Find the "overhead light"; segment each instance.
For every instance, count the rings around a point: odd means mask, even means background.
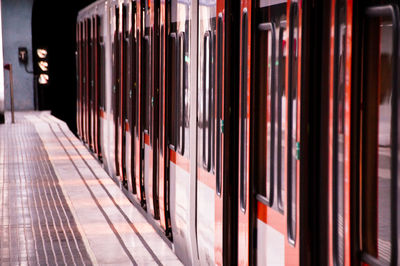
[[[39,61],[38,64],[41,70],[44,71],[48,71],[48,62],[44,61]]]
[[[45,49],[37,49],[37,54],[39,58],[46,58],[47,54],[47,50]]]
[[[38,84],[44,84],[42,85],[47,84],[48,84],[49,78],[50,77],[46,74],[40,74],[38,82],[40,83]]]

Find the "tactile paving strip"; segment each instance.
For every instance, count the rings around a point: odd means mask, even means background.
[[[6,265],[10,264],[29,265],[92,265],[91,261],[57,178],[42,142],[33,125],[27,121],[17,120],[17,124],[0,125],[0,237],[0,265]]]

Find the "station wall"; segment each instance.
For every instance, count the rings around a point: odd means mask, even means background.
[[[14,102],[15,110],[34,110],[34,92],[33,73],[29,73],[26,71],[32,71],[33,67],[32,40],[32,29],[31,25],[32,19],[32,12],[33,0],[1,0],[2,23],[3,45],[4,64],[12,63],[14,79]],[[7,70],[4,73],[4,82],[6,110],[10,110],[10,95],[9,74]],[[19,63],[18,56],[18,47],[26,47],[28,51],[28,63],[26,68],[24,64]]]

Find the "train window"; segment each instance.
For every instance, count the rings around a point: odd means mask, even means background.
[[[215,157],[216,165],[216,186],[217,194],[219,195],[221,194],[222,172],[222,135],[223,127],[222,123],[223,93],[223,50],[224,46],[223,44],[224,38],[223,31],[224,25],[222,12],[218,16],[217,33],[217,64],[216,68],[217,74],[217,97],[216,102],[217,100],[216,129],[216,148]]]
[[[159,104],[160,102],[159,111],[159,118],[160,124],[159,128],[160,130],[159,134],[160,148],[160,155],[162,155],[164,151],[164,146],[163,148],[164,143],[163,128],[165,128],[164,121],[164,88],[165,90],[164,83],[165,85],[164,78],[164,59],[165,61],[164,55],[164,51],[165,47],[164,42],[164,25],[161,25],[160,36],[160,44],[161,42],[160,51],[161,56],[160,59],[160,71],[159,69],[160,77],[160,95]]]
[[[177,132],[178,128],[177,121],[176,116],[177,118],[177,89],[178,83],[177,85],[179,71],[178,70],[178,50],[177,37],[176,33],[171,33],[169,37],[169,51],[168,55],[170,70],[169,80],[168,93],[168,109],[169,113],[168,114],[168,136],[169,146],[172,150],[176,150]]]
[[[92,111],[94,111],[95,84],[95,72],[96,68],[95,59],[96,59],[95,54],[95,47],[94,45],[96,25],[95,17],[90,18],[91,25],[91,29],[90,27],[91,32],[90,37],[90,61],[91,69],[90,76],[91,74],[90,83],[90,102],[91,110],[90,119],[92,119],[93,115]]]
[[[144,106],[145,113],[144,114],[144,127],[145,133],[149,134],[150,127],[151,105],[151,44],[150,35],[145,35],[142,42],[144,50],[144,58],[145,62],[143,62],[145,67],[144,72],[144,97],[145,97]]]
[[[93,37],[92,18],[88,18],[87,21],[87,53],[86,57],[87,63],[87,96],[86,100],[87,104],[87,125],[88,143],[91,147],[93,142],[92,141],[91,127],[92,115],[92,99],[93,77],[93,73],[94,65],[92,60],[93,56],[93,48],[92,39]]]
[[[243,213],[246,211],[247,189],[247,145],[247,138],[248,130],[247,123],[248,119],[247,108],[248,110],[247,97],[248,93],[247,92],[248,87],[247,78],[247,74],[248,64],[247,66],[248,56],[247,52],[248,50],[248,20],[247,9],[244,9],[242,16],[242,24],[241,63],[241,88],[240,95],[241,93],[240,114],[240,174],[240,207]]]
[[[363,64],[363,81],[362,96],[363,109],[361,123],[361,149],[362,221],[362,241],[363,253],[362,258],[366,263],[384,265],[397,265],[397,194],[398,186],[396,165],[398,153],[396,132],[397,119],[398,67],[398,39],[399,35],[398,20],[399,16],[398,9],[390,5],[386,6],[367,8],[366,13],[364,41]]]
[[[132,99],[131,100],[131,109],[130,109],[132,120],[131,119],[132,131],[132,136],[134,131],[137,137],[136,117],[137,118],[136,114],[137,110],[136,111],[137,88],[137,76],[138,78],[137,70],[138,72],[137,65],[137,41],[135,31],[136,33],[136,2],[132,2],[131,23],[130,43],[131,43],[130,51],[131,57],[130,65],[131,71],[131,78],[129,86],[131,90],[130,94]]]
[[[136,1],[132,2],[131,23],[131,30],[132,34],[131,39],[132,46],[131,47],[131,67],[132,73],[131,71],[132,77],[131,84],[133,100],[132,101],[132,124],[134,128],[134,132],[136,139],[138,136],[138,127],[137,123],[138,119],[138,106],[137,108],[138,90],[139,65],[138,56],[138,52],[139,46],[138,48],[137,38],[138,34],[136,22]]]
[[[136,69],[135,74],[136,72],[135,85],[135,97],[134,101],[135,107],[134,105],[135,115],[135,125],[136,131],[135,129],[136,138],[140,137],[139,136],[139,129],[140,117],[139,119],[140,112],[139,107],[140,107],[139,103],[140,99],[140,90],[138,80],[139,80],[140,68],[140,47],[138,41],[139,41],[140,33],[139,29],[136,30],[134,45],[135,47],[135,63]]]
[[[129,12],[128,5],[124,4],[123,7],[123,31],[125,42],[127,42],[128,44],[130,35],[129,32],[129,18],[128,14]]]
[[[102,28],[101,17],[98,17],[98,32],[99,40],[98,38],[99,63],[100,61],[99,68],[99,77],[100,81],[99,83],[100,89],[99,87],[100,106],[104,112],[105,106],[105,77],[105,48],[104,37],[102,32]]]
[[[285,85],[286,61],[286,26],[286,20],[281,20],[279,27],[279,53],[278,57],[279,63],[278,68],[277,101],[276,106],[277,104],[276,120],[277,118],[276,139],[276,157],[275,164],[276,166],[275,173],[277,177],[277,207],[282,213],[284,209],[284,199],[282,195],[284,194],[284,183],[285,163],[285,128],[286,124],[285,101],[286,103],[285,91],[286,83]]]
[[[95,86],[95,96],[94,101],[95,99],[94,108],[94,128],[95,144],[94,142],[95,151],[98,155],[100,154],[99,135],[99,118],[100,96],[100,77],[99,75],[101,66],[99,63],[100,59],[99,46],[99,16],[95,15],[94,18],[94,56],[95,70],[94,74]]]
[[[275,120],[276,91],[275,82],[275,61],[276,53],[275,48],[276,44],[275,35],[275,27],[272,22],[258,24],[259,33],[257,40],[257,72],[257,83],[258,85],[255,100],[254,98],[256,108],[255,113],[255,131],[257,144],[255,148],[256,156],[255,155],[257,176],[259,176],[260,185],[257,197],[260,201],[272,208],[274,197],[274,164]]]
[[[113,110],[114,120],[118,109],[117,90],[119,81],[118,72],[119,74],[118,68],[119,64],[118,58],[119,60],[118,38],[118,34],[119,14],[119,10],[120,9],[116,8],[112,11],[115,16],[114,22],[112,30],[113,34],[112,47],[112,58],[113,80],[113,87],[112,91],[113,95]],[[117,133],[116,131],[115,134]]]
[[[83,85],[82,82],[83,68],[82,64],[83,46],[83,22],[80,22],[79,25],[79,49],[78,54],[79,52],[79,56],[80,76],[80,93],[83,93],[82,92]],[[82,95],[81,94],[78,96],[82,97]],[[80,97],[80,101],[82,100]]]
[[[114,117],[114,146],[115,162],[116,174],[119,175],[120,154],[119,153],[119,142],[120,138],[119,131],[119,125],[122,125],[120,110],[121,103],[120,99],[121,93],[121,69],[121,37],[119,33],[120,25],[120,11],[119,7],[115,6],[115,19],[114,38],[114,68],[113,66],[114,72],[114,87],[113,85],[114,93],[114,113],[113,111]]]
[[[130,49],[131,59],[130,63],[131,65],[131,77],[130,84],[132,96],[131,105],[132,103],[131,111],[132,119],[131,124],[132,122],[132,134],[135,134],[135,138],[138,136],[137,119],[137,103],[136,103],[138,96],[137,97],[138,85],[138,64],[139,64],[137,55],[138,53],[137,36],[136,13],[136,2],[134,1],[132,2],[131,21],[131,35],[130,37],[131,41],[131,45]]]
[[[153,109],[154,101],[154,88],[153,83],[155,82],[154,78],[155,78],[153,67],[153,62],[154,44],[154,40],[155,40],[153,28],[151,27],[149,32],[150,42],[148,51],[149,53],[149,69],[148,73],[149,83],[148,90],[149,88],[148,101],[148,113],[149,129],[150,141],[150,145],[153,146],[153,137],[152,139],[153,133],[153,113],[154,107]]]
[[[77,89],[77,99],[76,106],[77,118],[76,116],[78,134],[81,138],[82,135],[81,130],[80,107],[81,95],[80,97],[81,87],[81,57],[81,49],[80,47],[81,43],[80,30],[81,24],[79,21],[76,26],[76,61]]]
[[[287,217],[288,231],[288,240],[290,244],[294,245],[296,236],[296,195],[297,167],[297,161],[299,158],[299,146],[300,144],[297,140],[297,128],[298,120],[297,122],[298,100],[298,85],[297,87],[298,80],[299,32],[299,22],[298,7],[297,3],[292,3],[290,7],[289,43],[289,73],[288,96],[288,125],[287,140],[288,138],[287,149],[288,154],[287,157],[287,202],[287,209],[288,213]]]
[[[215,115],[215,72],[216,74],[215,67],[216,41],[216,31],[212,29],[211,33],[210,50],[210,75],[209,82],[210,80],[209,101],[210,114],[209,141],[210,167],[213,172],[215,172],[215,120],[216,122]]]
[[[212,31],[207,31],[204,36],[203,71],[203,101],[202,105],[203,109],[202,113],[203,113],[202,123],[203,133],[203,166],[205,170],[210,171],[211,150],[212,126],[214,120],[213,113],[214,106],[213,101],[213,86],[214,88],[213,79],[213,42],[214,44]]]
[[[187,73],[186,66],[186,39],[185,32],[180,32],[178,38],[178,83],[177,99],[178,107],[178,112],[177,119],[179,132],[178,133],[178,150],[181,155],[184,155],[185,151],[185,130],[186,126],[185,123],[187,122],[185,118],[187,110],[186,109],[187,96],[186,87],[186,77]]]
[[[122,108],[121,120],[122,126],[125,131],[125,122],[127,118],[127,109],[129,97],[127,97],[128,89],[128,81],[130,70],[130,66],[128,62],[130,54],[128,48],[130,44],[129,39],[129,35],[128,28],[129,30],[128,10],[128,6],[123,4],[122,13],[122,56],[122,92],[121,90],[122,96]]]
[[[332,222],[333,230],[332,249],[333,247],[333,256],[336,265],[343,265],[344,261],[344,186],[344,158],[345,144],[344,140],[345,122],[345,114],[344,110],[345,104],[345,89],[346,47],[346,0],[341,0],[336,3],[335,14],[335,30],[334,55],[333,102],[333,144],[332,179],[333,199],[332,212],[335,217]]]
[[[85,120],[86,122],[85,113],[85,103],[86,95],[85,97],[86,89],[86,20],[83,20],[81,24],[82,28],[81,29],[81,63],[82,71],[81,69],[82,78],[81,76],[82,81],[81,94],[81,108],[82,130],[83,140],[86,141]]]

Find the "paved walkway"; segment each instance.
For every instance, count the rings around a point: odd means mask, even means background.
[[[171,249],[171,243],[166,242],[147,221],[137,208],[131,203],[80,141],[72,134],[64,123],[45,112],[22,112],[16,114],[16,124],[11,125],[8,121],[5,125],[0,125],[0,237],[0,265],[157,265],[177,265],[181,264]]]

